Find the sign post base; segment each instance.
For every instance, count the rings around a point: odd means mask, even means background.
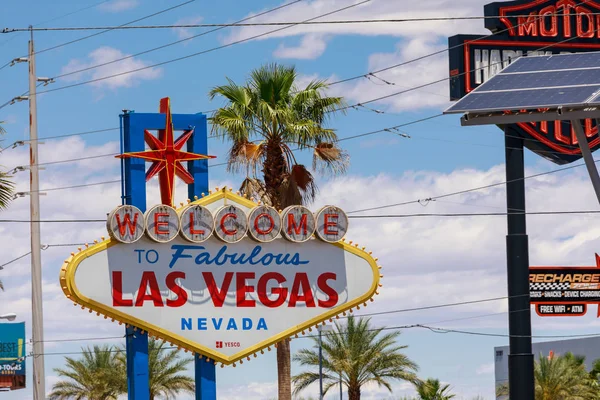
[[[216,391],[216,364],[212,361],[207,361],[205,357],[199,356],[201,357],[195,357],[195,369],[196,391],[196,400],[217,400]]]

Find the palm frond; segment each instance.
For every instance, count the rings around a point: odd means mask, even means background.
[[[313,154],[313,170],[314,170],[324,175],[328,174],[337,175],[345,174],[350,164],[350,158],[347,152],[346,152],[334,143],[329,143],[323,142],[316,145]]]

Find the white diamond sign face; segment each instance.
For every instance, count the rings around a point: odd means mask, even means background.
[[[375,294],[379,281],[379,271],[375,260],[363,250],[344,242],[329,243],[314,237],[302,243],[293,242],[279,235],[268,241],[254,240],[251,234],[232,244],[214,235],[198,244],[186,239],[184,235],[177,235],[172,241],[158,243],[144,236],[131,243],[122,243],[113,239],[96,244],[67,260],[61,271],[61,286],[71,300],[105,316],[136,327],[162,339],[225,364],[232,363],[366,302]],[[193,203],[201,205],[214,214],[215,229],[232,232],[244,224],[241,220],[243,216],[258,216],[256,227],[265,239],[268,221],[273,220],[277,230],[281,225],[274,210],[262,210],[252,213],[255,203],[226,191],[220,191]],[[221,212],[225,206],[235,205],[238,209]],[[246,224],[251,230],[255,223],[250,218]],[[227,215],[236,222],[223,220]],[[338,217],[327,217],[334,222]]]

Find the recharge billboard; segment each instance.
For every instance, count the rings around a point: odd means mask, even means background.
[[[25,322],[19,323],[0,323],[0,388],[7,388],[12,390],[25,388],[26,361]]]

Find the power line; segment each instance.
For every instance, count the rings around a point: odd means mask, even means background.
[[[263,37],[287,29],[294,27],[296,25],[291,25],[273,30],[235,41],[219,46],[162,62],[115,74],[110,75],[56,88],[43,91],[38,91],[37,94],[48,93],[84,85],[117,77],[126,75],[148,69],[169,64],[212,52]],[[363,0],[363,1],[341,8],[335,10],[331,12],[319,15],[315,17],[305,20],[309,21],[353,8],[371,1],[372,0]]]
[[[52,22],[77,13],[90,9],[107,2],[112,0],[103,0],[96,3],[62,15],[41,22],[33,25],[33,27],[39,26],[47,23]],[[19,36],[19,34],[10,36],[10,38],[0,43],[0,47],[7,43]],[[5,33],[6,27],[0,33]],[[24,28],[25,31],[30,29]]]
[[[484,16],[436,17],[408,18],[368,19],[335,20],[323,21],[284,21],[266,22],[246,23],[242,22],[224,23],[173,24],[155,25],[117,26],[96,26],[62,27],[33,28],[33,31],[76,31],[99,30],[124,30],[147,29],[199,28],[224,27],[245,27],[268,26],[284,26],[292,24],[299,25],[339,25],[350,24],[395,23],[426,22],[497,19],[505,16],[489,15]],[[4,28],[0,33],[5,34],[28,31],[31,28]],[[511,18],[526,18],[531,17],[531,15],[511,15]],[[551,16],[571,16],[574,14],[556,13]],[[600,13],[586,13],[585,15],[595,16],[600,14]],[[261,14],[257,14],[251,18],[255,18]]]
[[[420,199],[397,203],[355,210],[347,212],[347,214],[353,214],[367,211],[371,211],[412,204],[417,204],[424,201],[431,201],[439,199],[458,195],[481,190],[503,185],[521,180],[525,180],[556,173],[584,166],[586,164],[575,164],[570,166],[532,175],[526,176],[523,178],[486,185],[454,192],[442,195],[431,197],[424,199]],[[593,160],[598,163],[600,160]]]
[[[20,256],[5,263],[1,265],[0,264],[0,269],[4,269],[2,268],[17,261],[31,254],[31,251]]]
[[[159,50],[190,40],[224,29],[227,25],[220,28],[214,29],[169,43],[140,52],[122,57],[117,59],[83,68],[81,69],[72,71],[53,77],[53,79],[57,79],[87,71],[93,69],[108,65],[128,59],[153,52]],[[291,2],[290,2],[255,15],[251,16],[230,24],[231,25],[259,17],[292,5],[305,0],[296,0]]]
[[[358,219],[373,219],[386,218],[390,219],[397,218],[431,217],[479,217],[496,216],[519,215],[570,215],[593,214],[600,214],[600,210],[574,210],[570,211],[548,211],[528,212],[516,211],[508,213],[504,212],[490,213],[429,213],[407,214],[368,215],[355,215],[349,216],[349,218]]]
[[[45,250],[51,247],[67,247],[82,246],[86,244],[82,243],[74,243],[72,244],[49,244],[43,245],[41,246],[42,250]],[[13,263],[31,254],[31,251],[30,251],[1,265],[0,266],[0,271],[4,267]]]
[[[159,15],[178,8],[191,3],[196,0],[189,0],[184,2],[145,16],[137,19],[118,26],[112,28],[108,28],[99,32],[86,36],[70,41],[47,48],[34,52],[35,55],[39,54],[59,48],[75,43],[94,37],[121,27],[124,27],[137,22]]]
[[[491,216],[501,216],[522,214],[529,215],[571,215],[594,214],[600,214],[600,210],[572,210],[568,211],[551,211],[529,212],[497,213],[467,213],[445,214],[405,214],[383,215],[370,215],[356,216],[352,215],[347,217],[355,219],[405,218],[424,217],[476,217],[480,216],[484,217]],[[32,223],[30,222],[40,223],[106,223],[106,219],[59,219],[37,220],[5,219],[0,219],[0,223]]]
[[[97,36],[110,31],[113,29],[108,29],[96,33],[73,40],[56,45],[51,47],[40,50],[33,53],[35,55],[59,48]],[[189,0],[185,2],[157,12],[143,17],[126,23],[120,26],[126,26],[133,23],[138,22],[143,20],[166,12],[177,8],[192,2],[196,0]],[[11,65],[12,61],[10,61],[1,66],[0,65],[0,70],[1,70],[10,65]],[[20,58],[27,58],[28,56],[23,56]],[[0,108],[4,107],[3,104]],[[26,95],[29,92],[25,92]]]

